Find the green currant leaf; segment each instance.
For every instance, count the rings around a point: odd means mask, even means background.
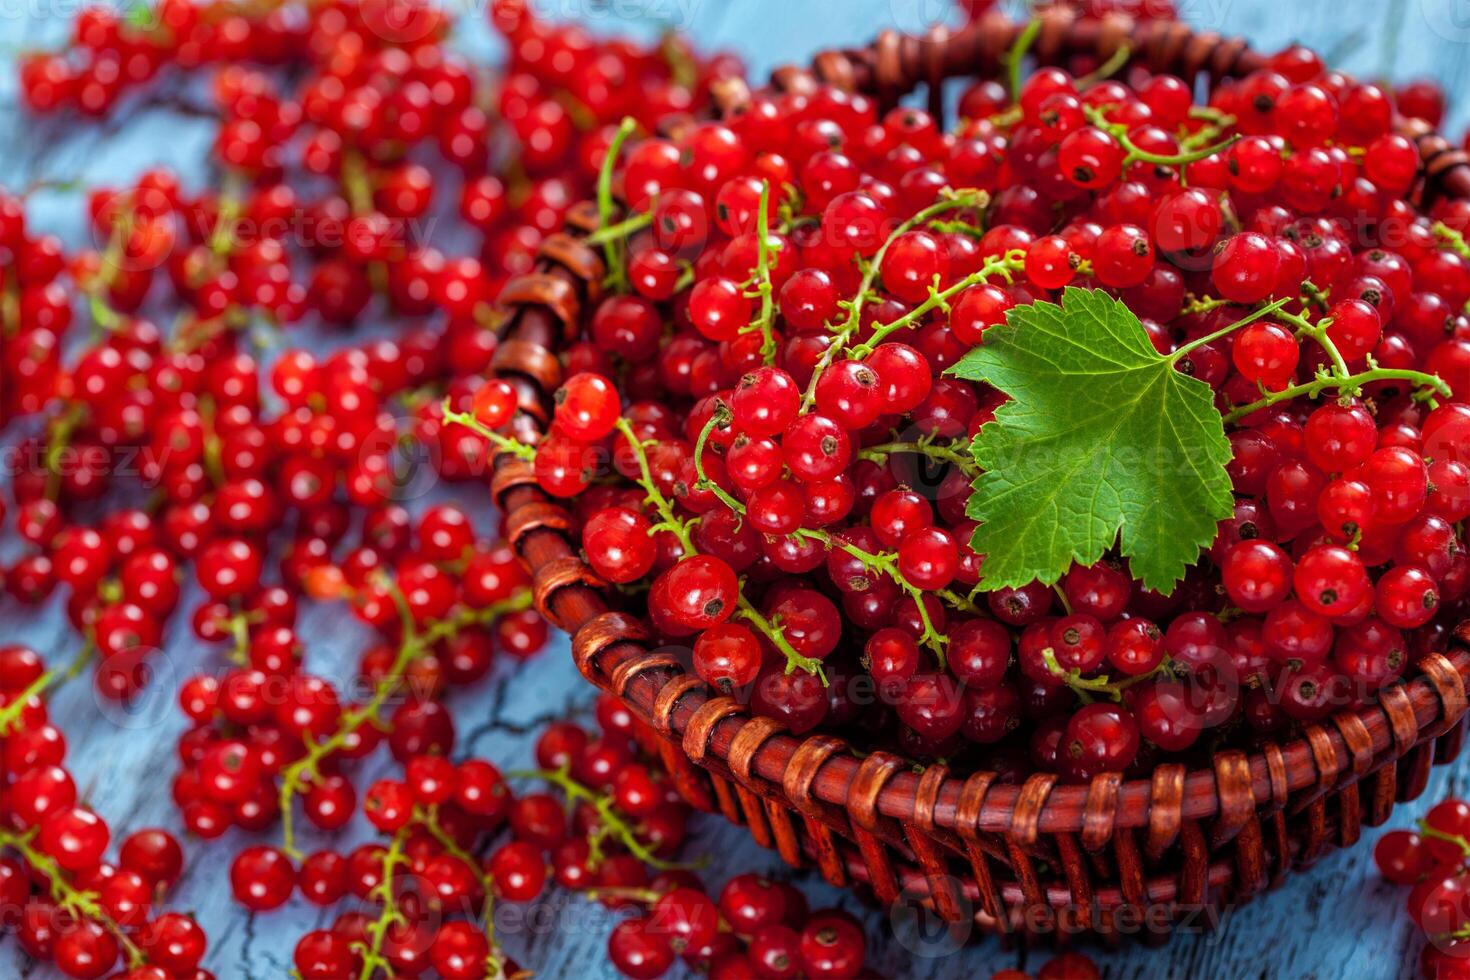
[[[1172,361],[1156,353],[1137,317],[1122,303],[1099,291],[1068,287],[1061,304],[1039,302],[1011,309],[1006,322],[986,330],[984,341],[949,370],[961,378],[989,383],[1011,397],[980,430],[970,449],[983,472],[976,480],[966,513],[979,522],[971,546],[984,557],[981,580],[990,588],[1057,581],[1073,563],[1093,564],[1118,540],[1134,575],[1152,590],[1169,593],[1215,534],[1218,522],[1233,512],[1231,485],[1225,467],[1232,454],[1210,386],[1177,372]]]

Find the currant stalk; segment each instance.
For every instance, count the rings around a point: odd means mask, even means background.
[[[1126,124],[1110,122],[1102,108],[1084,105],[1083,110],[1090,123],[1110,134],[1126,152],[1122,164],[1124,169],[1137,162],[1142,162],[1160,166],[1178,167],[1202,160],[1228,149],[1242,138],[1239,134],[1234,134],[1222,141],[1211,145],[1183,150],[1179,153],[1170,155],[1156,153],[1139,147],[1132,141]]]
[[[596,184],[596,197],[598,208],[600,229],[613,227],[616,207],[612,191],[613,174],[623,146],[628,138],[637,129],[637,121],[631,117],[624,117],[611,140],[599,171]],[[624,253],[625,236],[607,238],[602,242],[608,278],[608,288],[618,293],[625,292],[627,287]]]
[[[657,871],[694,870],[702,865],[697,862],[673,862],[659,857],[638,839],[635,829],[616,809],[615,800],[611,794],[597,792],[571,777],[569,765],[558,769],[518,770],[506,773],[508,778],[541,780],[561,790],[568,803],[586,802],[598,816],[599,826],[589,837],[589,865],[595,868],[604,858],[601,843],[611,837],[616,839],[626,850],[640,861]]]
[[[1114,76],[1126,66],[1133,56],[1133,48],[1128,44],[1124,43],[1105,61],[1092,71],[1076,79],[1074,86],[1078,92],[1085,91],[1099,82],[1104,81]]]
[[[130,968],[137,969],[147,963],[147,956],[122,927],[117,924],[100,905],[94,892],[76,889],[67,879],[66,872],[49,856],[31,845],[37,831],[33,830],[23,833],[0,830],[0,847],[9,847],[20,855],[27,865],[45,878],[51,897],[59,907],[76,918],[94,921],[114,936],[124,953]]]
[[[880,271],[884,256],[895,240],[916,227],[926,224],[940,215],[967,208],[983,210],[989,202],[989,194],[979,190],[964,190],[956,191],[947,189],[941,192],[940,199],[896,227],[868,264],[856,294],[852,300],[844,302],[848,317],[833,332],[833,337],[817,363],[800,405],[800,409],[804,414],[815,402],[816,386],[822,374],[832,363],[847,343],[860,330],[862,310],[868,298],[873,295],[873,286]],[[985,280],[976,278],[979,272],[963,280],[966,287]]]
[[[1229,424],[1270,406],[1302,396],[1315,399],[1324,391],[1335,390],[1344,395],[1356,393],[1365,385],[1378,381],[1395,380],[1411,382],[1415,387],[1450,397],[1452,390],[1449,385],[1436,375],[1409,370],[1372,367],[1368,370],[1344,377],[1322,370],[1314,380],[1273,392],[1254,402],[1236,408],[1224,416],[1225,423]]]
[[[532,600],[530,589],[522,589],[512,598],[479,610],[462,609],[453,615],[430,622],[423,631],[418,630],[401,592],[394,585],[390,590],[399,608],[403,634],[394,662],[375,686],[373,696],[362,705],[343,714],[336,731],[326,739],[319,741],[306,738],[306,755],[283,769],[279,797],[282,825],[282,850],[295,861],[302,856],[294,841],[293,799],[321,776],[320,767],[322,760],[343,748],[349,739],[367,723],[378,723],[383,705],[397,689],[409,667],[433,649],[436,644],[452,637],[468,627],[488,624],[506,614],[530,608]]]
[[[1261,306],[1245,316],[1228,325],[1181,346],[1168,356],[1171,364],[1176,365],[1195,350],[1236,331],[1267,316],[1280,312],[1291,300],[1283,298]],[[1229,304],[1216,300],[1202,301],[1202,305],[1209,310]]]
[[[1461,233],[1442,222],[1435,222],[1432,227],[1433,233],[1445,242],[1446,246],[1463,258],[1470,259],[1470,245]]]
[[[773,332],[773,326],[775,313],[774,290],[770,274],[771,256],[781,246],[771,244],[768,211],[770,186],[768,181],[762,181],[757,214],[757,251],[758,263],[750,291],[745,295],[760,299],[760,311],[755,319],[741,333],[759,331],[762,336],[761,355],[766,364],[774,363],[777,347]]]
[[[1049,646],[1042,650],[1042,658],[1049,672],[1060,679],[1086,702],[1091,703],[1094,695],[1102,695],[1117,703],[1122,703],[1123,692],[1135,685],[1166,672],[1168,668],[1167,658],[1150,671],[1115,682],[1107,675],[1089,678],[1083,677],[1081,671],[1075,668],[1067,671],[1057,660],[1053,648]]]
[[[961,439],[944,442],[937,441],[931,436],[925,436],[913,441],[898,441],[880,444],[864,448],[857,453],[858,458],[868,460],[883,465],[891,454],[916,454],[940,462],[956,466],[969,476],[978,476],[979,470],[972,455],[965,451],[965,442]]]
[[[505,959],[496,937],[494,918],[494,897],[493,880],[483,869],[480,862],[461,847],[451,834],[446,831],[439,822],[437,807],[420,808],[416,806],[412,821],[426,830],[444,849],[446,853],[462,862],[473,874],[484,896],[480,914],[483,931],[487,941],[489,950],[485,964],[484,980],[497,980],[506,976]]]
[[[406,921],[402,912],[397,908],[393,887],[396,869],[411,862],[403,850],[414,824],[409,823],[395,834],[382,860],[380,882],[368,896],[382,901],[382,908],[378,916],[366,929],[368,941],[353,944],[353,948],[361,957],[362,965],[358,980],[371,980],[381,969],[388,977],[393,975],[393,967],[382,951],[389,929]]]
[[[1024,60],[1039,34],[1041,27],[1041,19],[1033,18],[1023,28],[1004,59],[1007,67],[1008,89],[1013,103],[1019,102],[1022,89],[1021,74]]]
[[[1025,252],[1020,249],[1012,249],[1003,256],[989,258],[980,269],[948,287],[940,289],[937,283],[931,287],[928,297],[911,311],[898,319],[875,327],[871,337],[866,341],[848,349],[848,357],[859,358],[867,356],[888,336],[895,332],[915,326],[936,308],[949,312],[949,300],[969,288],[986,283],[993,277],[1000,276],[1010,283],[1013,273],[1024,270]]]
[[[914,599],[924,629],[920,640],[934,652],[942,670],[945,663],[945,655],[948,639],[934,627],[923,600],[924,591],[909,583],[897,566],[897,553],[871,554],[820,529],[798,528],[791,535],[819,542],[828,550],[839,548],[859,560],[867,570],[878,572],[890,578]],[[720,402],[696,441],[694,458],[699,487],[710,491],[731,510],[742,517],[746,514],[746,507],[706,476],[703,464],[703,448],[709,435],[715,427],[730,418],[729,409]],[[826,681],[819,663],[796,653],[779,633],[779,625],[769,622],[741,596],[740,614],[773,640],[788,658],[787,674],[796,666],[801,666]],[[975,611],[972,603],[947,590],[940,591],[952,604]]]
[[[29,701],[75,678],[95,656],[97,646],[89,635],[80,649],[65,669],[50,669],[37,678],[0,710],[0,738],[11,734],[20,722]]]
[[[452,399],[446,395],[442,404],[444,424],[457,424],[470,429],[498,448],[509,453],[526,462],[534,463],[536,456],[536,449],[528,444],[506,436],[484,425],[471,413],[455,410],[452,406]]]

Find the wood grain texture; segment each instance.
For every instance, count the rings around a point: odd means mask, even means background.
[[[1350,852],[1334,854],[1280,888],[1233,912],[1213,932],[1177,935],[1168,946],[1093,953],[1111,979],[1412,977],[1419,941],[1402,910],[1403,890],[1382,883],[1371,868],[1371,846],[1381,828]],[[56,45],[74,3],[6,5],[0,15],[0,180],[13,189],[37,180],[107,183],[126,179],[157,162],[173,165],[193,188],[202,184],[212,124],[186,111],[197,91],[170,91],[162,98],[134,100],[106,124],[85,127],[25,118],[16,108],[13,58],[18,51]],[[1394,0],[1374,5],[1333,0],[1179,0],[1194,25],[1243,35],[1267,51],[1295,39],[1310,41],[1336,65],[1366,76],[1434,76],[1451,92],[1465,88],[1470,22],[1459,0]],[[918,32],[949,7],[945,0],[534,0],[537,9],[553,17],[579,16],[593,31],[653,35],[668,24],[687,30],[703,45],[739,52],[757,78],[779,64],[803,60],[818,47],[863,43],[885,25]],[[99,704],[83,680],[59,692],[52,708],[71,745],[69,760],[85,798],[108,817],[117,838],[142,826],[179,827],[169,796],[176,738],[185,727],[171,694],[180,676],[217,665],[218,652],[203,648],[179,621],[169,631],[150,699],[127,718]],[[298,900],[269,915],[243,916],[228,900],[228,858],[246,839],[233,833],[220,842],[190,845],[191,864],[171,903],[196,914],[210,935],[208,965],[221,979],[264,980],[285,977],[296,937],[333,917]],[[492,679],[451,699],[461,726],[458,750],[511,766],[527,762],[536,727],[549,718],[588,710],[593,691],[577,673],[564,639],[529,665],[500,665]],[[964,948],[903,916],[874,913],[807,873],[799,878],[817,906],[839,904],[861,913],[869,931],[872,964],[886,976],[948,980],[1043,962],[1047,954],[1003,949],[994,939]],[[602,953],[611,915],[600,907],[555,895],[533,909],[502,908],[498,930],[515,957],[544,977],[613,980]],[[782,860],[718,817],[700,818],[688,853],[711,856],[705,879],[715,885],[741,870],[787,874]],[[306,609],[298,626],[315,670],[344,679],[371,637],[335,608]],[[54,662],[68,658],[76,642],[55,601],[39,612],[24,611],[0,603],[0,639],[31,644]],[[86,234],[81,198],[72,193],[42,192],[31,203],[32,224],[75,244]],[[1434,774],[1422,800],[1400,808],[1390,826],[1405,826],[1433,801],[1466,786],[1470,756]],[[477,3],[468,5],[456,44],[484,59],[498,51]],[[55,972],[29,963],[12,941],[0,942],[0,976],[53,977]],[[433,490],[416,501],[456,499],[488,524],[484,492],[475,486]],[[357,770],[363,784],[391,768],[380,758]],[[301,341],[325,350],[341,340],[307,331]],[[353,843],[373,836],[359,818],[344,836]],[[327,839],[307,837],[307,846],[326,846]]]

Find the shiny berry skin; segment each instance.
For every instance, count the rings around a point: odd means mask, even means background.
[[[1217,251],[1211,273],[1216,292],[1222,298],[1239,303],[1252,303],[1260,301],[1269,295],[1274,285],[1279,261],[1279,253],[1268,237],[1255,232],[1243,232],[1228,239]]]
[[[349,974],[357,969],[357,956],[347,938],[333,931],[325,930],[314,930],[303,935],[298,941],[293,953],[293,960],[296,970],[304,980],[328,980]]]
[[[1372,586],[1361,560],[1344,546],[1324,545],[1313,549],[1301,558],[1296,566],[1293,577],[1296,595],[1309,610],[1324,616],[1340,615],[1356,607]]]
[[[761,367],[742,376],[731,397],[730,406],[734,423],[739,430],[755,438],[774,436],[783,432],[796,419],[801,393],[795,382],[787,372],[772,367]]]
[[[673,966],[676,955],[666,935],[657,929],[650,918],[640,917],[622,920],[614,926],[608,940],[608,957],[615,969],[633,980],[652,980],[661,976]]]
[[[1411,629],[1424,625],[1433,617],[1439,606],[1438,586],[1434,579],[1423,568],[1401,565],[1390,569],[1379,578],[1376,584],[1376,607],[1379,617],[1392,626],[1404,629]]]
[[[835,913],[818,913],[802,929],[799,940],[799,956],[804,974],[814,978],[843,978],[855,976],[861,972],[866,951],[866,942],[862,930],[846,915]]]
[[[80,808],[71,808],[54,811],[41,821],[37,841],[39,848],[64,869],[75,872],[94,868],[101,859],[110,839],[108,826],[92,811]]]
[[[922,302],[933,288],[947,277],[949,269],[948,254],[937,237],[926,231],[915,230],[900,235],[889,244],[882,260],[881,277],[885,290],[912,306]]]
[[[652,524],[642,515],[625,507],[610,507],[598,511],[585,524],[582,532],[583,548],[590,564],[597,573],[611,582],[622,583],[631,582],[643,577],[652,567],[657,557],[657,551],[651,531]]]
[[[656,583],[652,601],[680,626],[691,631],[709,628],[728,619],[735,611],[738,587],[734,572],[726,562],[708,555],[695,555],[680,562],[658,579],[663,585],[663,591]]]
[[[1138,676],[1149,673],[1162,662],[1165,652],[1162,633],[1155,624],[1141,617],[1119,621],[1109,628],[1106,640],[1106,661],[1110,668],[1128,676]]]
[[[568,379],[555,394],[555,423],[566,436],[581,442],[596,442],[611,433],[621,413],[622,408],[620,397],[610,381],[598,374],[583,372]]]
[[[726,691],[754,683],[761,666],[761,647],[754,633],[742,624],[726,622],[716,625],[702,632],[695,641],[693,651],[693,664],[695,672],[707,683]]]
[[[1381,836],[1374,846],[1374,861],[1383,877],[1394,884],[1406,885],[1415,883],[1422,874],[1428,870],[1428,854],[1419,835],[1408,830],[1391,830]]]
[[[513,841],[503,845],[491,854],[488,867],[498,895],[509,901],[523,902],[532,900],[540,894],[544,887],[547,875],[547,866],[539,848],[525,842]]]
[[[1366,461],[1373,449],[1378,435],[1371,415],[1360,405],[1344,406],[1333,403],[1320,407],[1307,420],[1305,446],[1312,463],[1325,472],[1346,471]]]
[[[1277,546],[1266,540],[1240,541],[1228,551],[1221,566],[1221,574],[1225,589],[1234,604],[1249,612],[1263,612],[1280,604],[1291,593],[1293,565],[1288,555]]]
[[[231,887],[236,900],[252,912],[266,911],[279,907],[289,898],[297,880],[295,870],[284,853],[272,847],[257,845],[241,851],[235,858],[230,870]]]

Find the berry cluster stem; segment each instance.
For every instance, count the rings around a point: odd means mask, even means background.
[[[484,425],[473,414],[456,410],[452,406],[451,400],[447,395],[442,404],[444,424],[457,424],[470,429],[499,449],[509,453],[526,462],[534,463],[536,456],[536,449],[528,444],[506,436]]]
[[[759,297],[761,305],[759,315],[742,332],[759,331],[762,336],[761,355],[766,364],[774,363],[777,347],[773,332],[775,311],[774,292],[770,271],[772,254],[780,248],[779,244],[773,244],[770,235],[768,209],[769,205],[770,185],[768,181],[762,181],[757,218],[757,252],[758,262],[754,278],[750,285],[755,297]]]
[[[1150,671],[1115,682],[1106,675],[1090,678],[1083,677],[1078,669],[1067,670],[1060,665],[1051,646],[1042,650],[1043,660],[1049,671],[1085,700],[1091,701],[1090,695],[1102,694],[1115,702],[1121,702],[1124,691],[1167,670],[1167,659]]]
[[[1290,300],[1284,298],[1260,306],[1245,316],[1222,328],[1182,345],[1169,356],[1170,363],[1175,366],[1195,350],[1232,333],[1256,321],[1281,311]],[[1218,300],[1207,300],[1200,303],[1200,312],[1211,310],[1228,304]]]
[[[625,417],[620,417],[616,423],[616,430],[622,435],[634,454],[639,468],[639,475],[636,481],[645,493],[646,502],[654,507],[661,521],[649,530],[651,534],[664,529],[673,533],[687,554],[696,554],[699,550],[694,546],[690,530],[691,521],[681,518],[677,513],[673,505],[658,487],[652,476],[645,446]]]
[[[637,128],[637,121],[631,117],[625,117],[620,123],[610,142],[598,174],[596,190],[600,229],[613,228],[616,209],[612,189],[613,174],[624,143]],[[606,237],[602,242],[607,270],[609,288],[616,292],[623,292],[626,287],[626,276],[623,250],[626,236]]]
[[[31,699],[37,697],[77,676],[92,659],[96,652],[95,644],[90,635],[65,669],[49,669],[36,679],[0,710],[0,738],[11,734],[19,723]]]
[[[0,829],[0,847],[7,847],[17,852],[28,865],[46,879],[51,897],[58,907],[75,917],[94,921],[114,936],[124,951],[129,966],[135,970],[147,963],[147,955],[99,904],[95,893],[75,888],[67,879],[66,873],[51,857],[32,846],[35,831],[19,834]]]
[[[598,829],[589,836],[589,864],[595,867],[603,860],[602,841],[610,837],[615,839],[635,858],[656,871],[693,870],[699,867],[698,863],[669,861],[652,852],[637,836],[635,829],[616,809],[615,800],[611,794],[600,793],[581,783],[571,776],[569,766],[564,766],[558,769],[518,770],[506,773],[509,778],[541,780],[561,790],[569,804],[584,802],[591,806],[599,821]]]
[[[1470,247],[1462,233],[1441,222],[1435,222],[1432,228],[1435,235],[1445,242],[1446,246],[1463,258],[1470,259]]]
[[[395,834],[383,858],[381,879],[369,897],[382,901],[382,908],[378,916],[366,929],[368,942],[354,944],[353,949],[360,954],[362,964],[358,980],[371,980],[381,969],[388,977],[393,975],[392,965],[382,952],[389,930],[405,921],[402,912],[397,908],[393,887],[396,869],[410,862],[404,850],[414,824],[409,823]]]
[[[1160,166],[1179,167],[1207,158],[1228,149],[1242,137],[1238,134],[1233,135],[1220,142],[1207,146],[1191,148],[1175,154],[1161,154],[1146,150],[1136,145],[1131,138],[1126,124],[1110,122],[1102,108],[1084,105],[1083,110],[1091,124],[1109,133],[1125,151],[1123,168],[1139,162]]]
[[[890,334],[914,326],[935,309],[949,310],[948,301],[960,293],[974,286],[986,283],[993,277],[1000,276],[1010,282],[1012,273],[1024,270],[1025,250],[1014,249],[999,257],[992,256],[986,260],[982,268],[942,290],[936,285],[930,289],[929,296],[911,311],[898,319],[875,327],[869,340],[849,348],[848,355],[854,358],[866,357]]]
[[[1019,102],[1022,89],[1021,79],[1024,59],[1040,33],[1041,23],[1040,18],[1033,18],[1023,28],[1005,57],[1007,69],[1008,89],[1013,102]]]
[[[831,341],[819,360],[802,400],[801,408],[804,413],[814,404],[816,385],[823,372],[830,366],[850,339],[856,335],[861,326],[861,317],[865,302],[873,293],[873,287],[888,249],[897,238],[945,213],[965,209],[983,209],[989,204],[989,196],[986,192],[972,189],[956,191],[945,189],[936,202],[895,227],[884,243],[868,264],[856,294],[847,305],[847,318],[835,330]]]
[[[489,951],[484,966],[483,980],[497,980],[506,976],[505,960],[496,937],[494,919],[494,894],[493,881],[473,856],[464,850],[439,822],[437,807],[415,809],[413,820],[422,827],[444,848],[445,852],[467,866],[476,879],[484,897],[480,913],[482,927],[489,947]]]
[[[443,619],[433,621],[422,631],[417,630],[400,592],[394,585],[392,592],[400,607],[403,635],[394,661],[385,675],[378,680],[371,698],[361,706],[344,713],[335,732],[322,741],[306,740],[306,755],[283,769],[279,800],[282,823],[282,850],[295,861],[302,856],[294,841],[293,800],[320,776],[320,765],[323,760],[344,747],[349,739],[367,723],[379,723],[382,707],[398,688],[409,666],[432,650],[435,645],[456,635],[468,627],[487,624],[506,614],[530,608],[532,598],[529,588],[520,590],[511,599],[477,610],[465,609]]]
[[[936,461],[953,465],[971,477],[980,475],[973,456],[963,450],[964,440],[938,442],[928,435],[913,441],[897,441],[866,447],[858,452],[857,457],[883,465],[891,454],[917,454]]]

